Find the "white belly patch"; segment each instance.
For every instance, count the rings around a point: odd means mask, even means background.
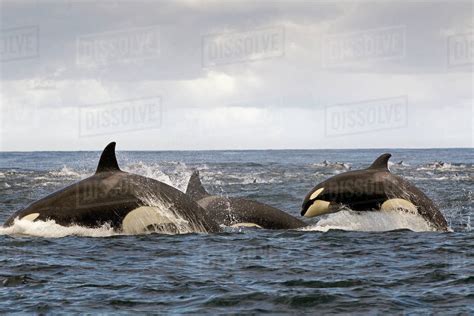
[[[412,203],[411,202],[404,199],[398,198],[393,198],[395,199],[390,199],[384,202],[381,207],[381,211],[397,210],[398,209],[404,210],[414,214],[418,213],[417,212],[417,207]]]
[[[147,232],[149,227],[151,226],[169,224],[173,224],[173,220],[167,216],[162,214],[159,208],[153,207],[143,206],[129,212],[125,217],[122,222],[122,229],[124,233],[129,234],[137,234]]]
[[[310,207],[309,207],[304,215],[306,217],[313,217],[325,214],[329,212],[329,210],[330,202],[322,200],[315,200]]]
[[[242,227],[246,227],[251,228],[249,227],[258,228],[263,228],[259,225],[254,223],[237,223],[230,226],[231,227],[237,228]]]

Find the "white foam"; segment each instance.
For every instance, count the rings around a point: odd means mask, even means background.
[[[324,167],[338,169],[343,169],[348,170],[352,168],[352,164],[351,163],[335,162],[324,160],[324,161],[319,163],[315,163],[311,164],[312,166],[319,167]]]
[[[343,210],[339,212],[327,215],[319,220],[319,222],[314,225],[302,228],[301,230],[310,231],[319,231],[326,232],[332,229],[351,231],[378,232],[404,229],[408,229],[416,232],[435,231],[433,227],[419,215],[397,210],[385,211],[361,212],[357,212],[350,210]]]
[[[447,163],[441,162],[434,162],[436,163],[427,164],[423,166],[417,168],[418,171],[428,170],[433,171],[457,171],[468,170],[472,168],[474,166],[471,164],[454,164],[446,162]]]
[[[51,171],[50,174],[57,177],[68,177],[83,178],[84,176],[84,175],[76,171],[75,171],[64,165],[59,171]]]
[[[262,184],[268,184],[283,183],[283,180],[281,178],[269,177],[262,176],[261,174],[250,174],[244,173],[238,174],[226,173],[225,175],[221,172],[213,172],[211,173],[201,172],[201,180],[205,183],[211,183],[215,186],[232,185]]]
[[[15,220],[14,224],[9,227],[0,227],[0,235],[25,235],[38,237],[55,238],[59,238],[69,236],[99,237],[107,237],[115,235],[118,235],[108,224],[98,228],[88,228],[75,225],[66,227],[56,224],[54,220],[46,221],[38,221],[32,222],[28,220]]]

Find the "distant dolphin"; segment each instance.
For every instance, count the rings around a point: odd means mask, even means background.
[[[448,225],[445,218],[432,201],[416,187],[405,180],[391,173],[388,168],[388,161],[392,154],[383,154],[374,161],[367,169],[345,172],[332,177],[322,182],[315,187],[306,195],[302,207],[301,216],[312,217],[324,214],[336,212],[346,207],[356,211],[384,210],[400,209],[421,215],[431,226],[440,231],[448,231]]]
[[[220,224],[227,226],[239,226],[256,227],[270,229],[296,229],[307,225],[306,223],[274,207],[262,203],[241,198],[222,197],[211,195],[206,191],[201,182],[199,177],[199,173],[196,169],[193,173],[189,181],[186,192],[190,196],[202,207],[205,209],[209,216],[215,220]]]
[[[98,227],[108,224],[116,230],[128,233],[138,233],[148,231],[180,231],[181,224],[187,232],[213,232],[221,230],[216,222],[194,201],[190,197],[178,190],[168,185],[153,179],[121,171],[116,160],[115,149],[115,142],[111,142],[103,151],[95,174],[90,177],[62,189],[31,204],[24,209],[15,213],[5,222],[4,226],[11,226],[15,219],[34,221],[41,220],[53,220],[58,224],[65,226],[76,225],[88,227]]]

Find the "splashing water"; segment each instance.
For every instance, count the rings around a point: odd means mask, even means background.
[[[141,198],[145,205],[149,206],[155,213],[149,214],[150,217],[157,217],[161,219],[165,225],[152,225],[151,230],[149,224],[154,220],[150,218],[141,218],[141,232],[152,232],[164,234],[181,234],[206,232],[206,229],[201,224],[189,221],[179,215],[179,212],[174,211],[175,207],[172,203],[166,202],[152,194],[147,194]]]
[[[406,229],[417,232],[436,231],[432,226],[419,215],[400,210],[365,212],[358,212],[350,210],[343,210],[336,213],[328,215],[322,218],[316,224],[300,229],[306,231],[317,231],[326,232],[330,230],[360,231],[367,232],[379,232]]]
[[[98,228],[89,228],[76,225],[68,226],[62,226],[58,224],[53,220],[45,221],[37,221],[33,222],[28,220],[22,220],[16,219],[11,227],[0,227],[0,235],[24,235],[49,238],[59,238],[69,236],[96,237],[109,237],[119,234],[113,230],[108,224]]]
[[[163,166],[160,164],[154,164],[156,163],[149,164],[139,161],[140,162],[128,165],[123,167],[124,171],[137,174],[160,181],[174,187],[183,192],[186,190],[188,180],[191,175],[192,171],[183,163],[170,163],[173,165],[172,172],[170,173],[165,172]]]
[[[50,172],[51,175],[56,177],[73,178],[84,178],[88,176],[88,175],[82,172],[80,172],[76,171],[71,168],[67,167],[65,164],[60,170]]]

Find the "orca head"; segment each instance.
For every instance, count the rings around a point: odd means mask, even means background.
[[[337,191],[332,190],[335,186],[331,178],[315,186],[305,197],[303,202],[302,207],[301,215],[307,217],[313,217],[336,212],[342,208],[343,206],[337,198]]]
[[[301,215],[307,217],[313,217],[336,212],[342,209],[346,206],[363,208],[368,207],[375,203],[378,203],[384,194],[384,188],[379,185],[376,178],[378,173],[383,172],[389,172],[388,167],[388,161],[391,155],[387,153],[380,156],[366,169],[345,172],[332,177],[322,182],[313,188],[305,197],[302,206]]]

